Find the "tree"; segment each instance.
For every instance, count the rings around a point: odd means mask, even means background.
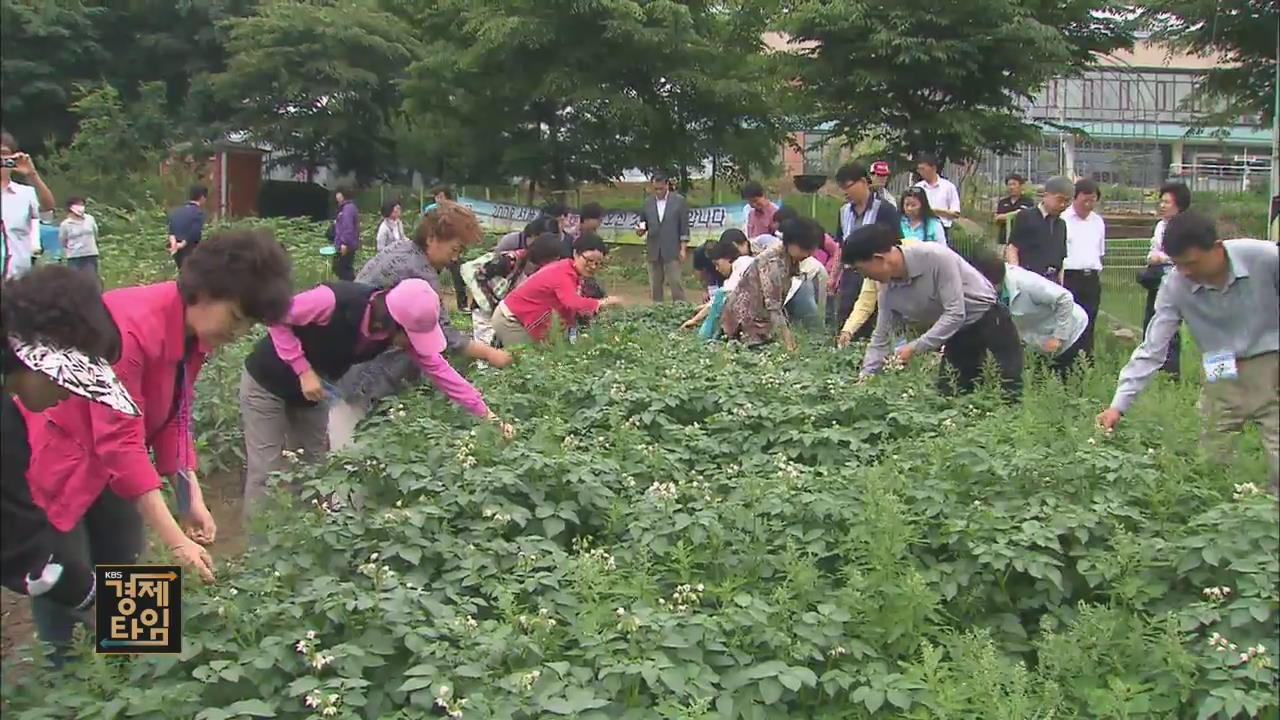
[[[1220,64],[1208,70],[1197,90],[1196,101],[1201,105],[1216,108],[1206,119],[1209,123],[1222,122],[1233,125],[1241,115],[1256,117],[1259,126],[1271,126],[1275,104],[1277,51],[1280,46],[1280,10],[1273,0],[1147,0],[1141,18],[1154,30],[1153,38],[1167,42],[1175,48],[1197,54],[1218,56]]]
[[[853,143],[865,138],[881,138],[892,152],[907,154],[929,150],[945,160],[963,161],[983,149],[1007,151],[1038,137],[1040,131],[1023,119],[1022,103],[1051,78],[1078,73],[1092,63],[1094,54],[1132,45],[1132,37],[1118,11],[1108,15],[1108,0],[957,0],[941,3],[905,3],[894,0],[795,0],[780,15],[779,26],[793,41],[793,73],[816,103],[820,118],[834,121],[836,133]]]
[[[617,0],[442,0],[429,9],[405,2],[429,49],[405,89],[407,114],[447,128],[459,138],[447,155],[477,173],[500,171],[546,187],[563,188],[575,181],[609,181],[631,166],[649,168],[698,163],[709,156],[712,146],[748,135],[766,152],[774,152],[782,130],[768,93],[778,83],[776,75],[758,72],[759,24],[749,43],[735,44],[724,41],[742,34],[733,22],[733,9],[696,2]],[[483,156],[463,149],[478,145],[500,149],[499,168],[484,169],[469,164]]]
[[[94,23],[105,14],[101,9],[89,7],[79,0],[0,0],[0,43],[6,51],[0,67],[0,109],[3,113],[5,125],[27,149],[39,150],[49,138],[56,143],[69,141],[75,126],[75,117],[70,111],[75,85],[92,77],[104,54],[95,37]]]
[[[369,0],[347,0],[331,3],[284,0],[263,5],[255,16],[226,20],[228,61],[226,69],[210,78],[216,97],[237,107],[231,119],[255,138],[280,152],[278,163],[304,167],[309,171],[325,161],[354,172],[361,181],[369,178],[390,161],[394,151],[389,139],[388,120],[401,104],[397,86],[400,70],[422,54],[420,47],[401,21]]]

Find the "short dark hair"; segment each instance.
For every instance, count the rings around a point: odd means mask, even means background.
[[[292,300],[291,266],[287,255],[270,231],[245,229],[220,232],[199,243],[183,263],[177,283],[184,302],[189,305],[201,300],[236,300],[245,315],[263,323],[279,322],[288,310]]]
[[[543,218],[539,217],[527,224],[522,231],[522,237],[529,238],[536,238],[544,232],[545,223]]]
[[[542,233],[527,245],[526,261],[540,266],[561,258],[562,252],[562,246],[559,235],[554,233]]]
[[[865,164],[858,162],[854,162],[845,165],[839,168],[836,174],[836,182],[838,186],[842,187],[847,184],[856,182],[860,180],[865,181],[869,181],[869,172]]]
[[[930,153],[920,153],[915,156],[915,161],[917,165],[922,164],[926,164],[932,166],[936,170],[939,166],[939,162],[937,157]]]
[[[1175,258],[1193,248],[1204,250],[1211,250],[1218,241],[1216,228],[1212,220],[1197,212],[1185,210],[1167,221],[1163,239],[1165,253]]]
[[[563,204],[553,201],[544,205],[541,212],[544,217],[554,218],[558,218],[567,214],[567,209]]]
[[[1007,174],[1004,180],[1007,184],[1010,180],[1014,180],[1021,184],[1025,184],[1026,180],[1023,176],[1015,172]]]
[[[711,245],[706,252],[708,259],[713,261],[723,259],[732,261],[739,257],[738,248],[732,240],[726,240],[722,238]]]
[[[1093,194],[1099,201],[1102,197],[1101,191],[1097,182],[1089,178],[1083,178],[1076,181],[1074,188],[1074,197],[1078,197],[1083,194]]]
[[[580,220],[585,220],[589,219],[602,220],[604,213],[603,207],[597,202],[590,202],[583,205],[579,212],[579,216]]]
[[[976,249],[966,260],[986,278],[995,288],[999,288],[1004,282],[1007,271],[1005,261],[994,253],[984,249]]]
[[[195,201],[207,198],[208,194],[208,188],[201,184],[194,184],[189,189],[188,197],[190,201]]]
[[[783,245],[793,245],[809,251],[816,250],[822,238],[822,232],[817,223],[807,218],[796,217],[782,221],[779,228]]]
[[[20,149],[16,140],[12,134],[0,127],[0,146],[8,147],[11,152],[16,152]]]
[[[662,171],[655,171],[651,176],[651,182],[670,182],[669,176],[666,172]]]
[[[783,206],[777,210],[773,217],[773,223],[780,225],[786,221],[798,219],[801,217],[798,211],[792,206]]]
[[[721,233],[719,240],[722,242],[727,241],[736,244],[742,244],[750,242],[745,233],[739,228],[729,228]]]
[[[433,199],[437,194],[443,194],[447,200],[456,201],[456,198],[453,190],[448,184],[442,184],[432,189],[430,193]]]
[[[590,251],[598,251],[605,255],[609,252],[608,247],[604,241],[597,234],[589,232],[584,232],[573,243],[573,249],[575,254],[583,254]]]
[[[761,183],[754,181],[749,181],[742,187],[742,197],[746,200],[750,200],[756,198],[765,196],[765,190]]]
[[[86,201],[80,196],[76,195],[72,195],[66,198],[65,207],[69,209],[73,205],[82,204]]]
[[[851,265],[869,260],[875,255],[884,253],[901,244],[900,231],[879,224],[861,226],[855,230],[846,238],[841,247],[841,262],[845,265]]]
[[[41,265],[24,275],[4,282],[0,300],[0,337],[12,336],[29,343],[39,342],[65,349],[77,350],[92,357],[114,362],[119,358],[121,342],[119,332],[104,302],[96,280],[92,275],[61,265]],[[19,369],[21,365],[6,340],[0,343],[4,371]]]
[[[396,207],[401,205],[401,202],[399,198],[395,198],[385,202],[382,206],[381,211],[382,217],[389,217]]]
[[[1179,182],[1169,182],[1162,185],[1159,189],[1159,197],[1169,193],[1173,199],[1180,212],[1185,211],[1192,205],[1192,196],[1191,191],[1185,183]]]

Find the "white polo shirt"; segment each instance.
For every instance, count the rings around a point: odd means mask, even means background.
[[[11,181],[6,189],[0,192],[0,207],[5,227],[4,248],[4,267],[8,277],[16,277],[26,273],[30,269],[33,252],[33,245],[40,242],[39,236],[32,238],[32,222],[39,220],[39,206],[35,188]]]
[[[924,189],[930,205],[933,210],[943,209],[958,213],[962,211],[958,189],[951,181],[939,176],[936,183],[931,185],[922,180],[916,183],[915,187],[920,187]],[[947,228],[951,227],[954,221],[949,218],[938,216],[938,220]]]
[[[1063,270],[1084,270],[1101,271],[1103,267],[1103,257],[1105,253],[1105,243],[1106,229],[1105,222],[1100,214],[1095,211],[1089,213],[1088,217],[1080,218],[1073,206],[1067,208],[1061,216],[1065,223],[1067,235],[1067,253],[1063,265]]]

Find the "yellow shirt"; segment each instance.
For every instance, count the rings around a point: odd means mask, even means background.
[[[880,287],[880,283],[869,278],[864,278],[860,291],[854,306],[841,331],[852,335],[856,334],[863,325],[875,315]],[[907,238],[902,238],[902,245],[910,245],[919,244],[918,240]]]

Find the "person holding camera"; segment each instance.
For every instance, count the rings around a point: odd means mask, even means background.
[[[30,156],[19,151],[18,142],[6,131],[0,130],[0,202],[5,231],[0,235],[0,257],[4,279],[20,277],[32,269],[33,259],[41,254],[39,222],[43,219],[51,219],[55,204],[54,196],[39,175]],[[31,185],[14,182],[11,175],[15,172],[23,176]]]

